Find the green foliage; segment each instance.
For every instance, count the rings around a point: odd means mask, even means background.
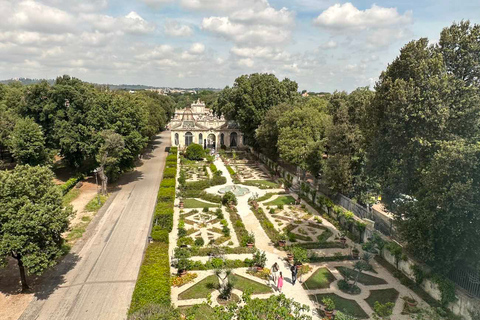
[[[70,178],[63,184],[60,187],[61,190],[63,195],[65,195],[71,189],[79,182],[84,179],[84,176],[82,175],[78,175],[78,176]]]
[[[72,214],[71,207],[64,207],[62,203],[62,193],[53,181],[53,173],[47,168],[38,166],[34,167],[17,165],[13,171],[0,171],[0,230],[0,261],[10,256],[20,261],[30,274],[39,274],[56,263],[56,259],[62,255],[64,242],[61,235],[68,229],[69,218]],[[26,279],[22,279],[23,288],[27,288]]]
[[[457,300],[456,293],[455,284],[450,280],[444,276],[442,276],[438,274],[433,274],[431,278],[432,281],[437,284],[439,289],[441,293],[441,301],[440,301],[443,307],[447,307],[450,303],[454,302]]]
[[[273,107],[283,102],[291,102],[298,97],[298,84],[285,78],[281,83],[273,74],[259,74],[254,74],[241,76],[236,79],[232,88],[226,87],[219,95],[217,104],[215,107],[218,114],[223,114],[228,119],[235,119],[250,145],[256,145],[255,132],[268,110]]]
[[[309,261],[308,256],[307,250],[303,248],[297,246],[293,246],[290,250],[294,257],[294,264],[301,264],[305,263]]]
[[[176,184],[175,179],[173,178],[165,178],[161,180],[160,188],[174,188]]]
[[[132,314],[149,304],[155,303],[162,305],[170,305],[170,278],[169,251],[167,243],[155,242],[148,245],[142,265],[140,268],[139,274],[132,297],[132,301],[130,306],[129,313]]]
[[[128,316],[128,320],[180,320],[180,313],[177,309],[170,305],[164,304],[149,304],[140,308],[135,312]]]
[[[377,315],[381,317],[387,317],[391,315],[392,315],[395,304],[391,302],[388,302],[384,304],[379,303],[381,302],[376,301],[374,305],[374,310]]]
[[[151,232],[151,236],[153,240],[154,241],[166,243],[170,242],[169,241],[169,231],[165,229],[158,225],[154,225]]]
[[[47,163],[49,156],[45,144],[45,138],[41,128],[32,118],[26,118],[17,120],[9,141],[11,153],[19,164],[40,165]]]
[[[108,195],[104,195],[98,194],[96,196],[89,201],[85,207],[85,210],[89,212],[98,212],[103,205],[107,200],[108,199]]]
[[[322,304],[324,305],[326,310],[331,310],[329,311],[335,310],[335,305],[334,301],[330,298],[323,298],[322,300]]]
[[[198,144],[192,143],[187,148],[185,153],[185,157],[190,160],[203,160],[203,159],[205,156],[205,152],[202,146]]]
[[[421,285],[422,284],[424,279],[425,279],[425,274],[422,268],[418,265],[415,264],[411,266],[411,269],[413,272],[415,280],[415,282],[417,285]]]
[[[210,167],[211,172],[214,173],[218,170],[216,166],[214,165],[216,164],[210,163],[209,167]]]
[[[225,193],[222,198],[222,204],[225,205],[231,205],[229,204],[237,205],[237,199],[234,193],[230,191],[229,191]]]

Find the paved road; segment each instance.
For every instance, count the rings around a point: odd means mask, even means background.
[[[119,184],[121,188],[112,195],[113,199],[103,214],[98,215],[87,239],[78,253],[69,255],[56,269],[45,288],[38,293],[20,319],[43,319],[47,320],[62,319],[125,319],[141,263],[157,194],[166,156],[165,147],[170,145],[170,131],[159,134],[154,142],[154,149],[137,170],[123,176]]]

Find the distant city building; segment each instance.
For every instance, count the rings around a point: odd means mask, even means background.
[[[177,146],[182,149],[193,143],[201,144],[204,148],[216,149],[222,146],[232,148],[240,148],[244,147],[246,143],[242,132],[238,129],[238,125],[233,121],[227,121],[223,116],[219,117],[215,116],[212,110],[206,107],[204,102],[198,100],[183,110],[177,110],[171,122],[171,142],[172,146]]]

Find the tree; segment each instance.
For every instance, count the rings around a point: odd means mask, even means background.
[[[366,167],[366,150],[367,142],[365,137],[364,128],[369,125],[366,124],[365,110],[372,101],[374,94],[367,86],[363,88],[358,88],[348,95],[344,92],[335,92],[331,97],[328,106],[329,112],[332,116],[332,125],[328,127],[326,132],[328,156],[324,166],[323,175],[326,183],[332,191],[341,193],[349,197],[357,199],[360,203],[364,204],[368,202],[371,197],[370,193],[374,186],[371,182],[365,171]]]
[[[48,153],[45,147],[45,139],[41,127],[28,117],[24,119],[19,119],[14,128],[10,140],[10,149],[17,162],[21,164],[38,165],[47,163],[48,157]]]
[[[267,320],[275,320],[279,319],[286,320],[310,320],[313,318],[306,313],[309,311],[309,307],[296,302],[292,299],[286,298],[284,294],[270,296],[268,299],[252,299],[249,294],[244,293],[243,298],[245,304],[242,308],[236,304],[231,304],[226,307],[217,307],[215,310],[215,314],[212,318],[212,320],[228,320],[232,319],[245,320],[254,320],[258,319]]]
[[[198,144],[192,143],[187,148],[185,153],[185,157],[190,160],[202,160],[205,156],[205,152],[202,146]]]
[[[266,112],[265,116],[260,125],[257,129],[255,133],[255,138],[257,142],[263,153],[272,158],[275,159],[278,157],[278,147],[277,147],[279,132],[278,122],[284,113],[292,109],[293,105],[286,103],[282,103],[273,107]]]
[[[299,167],[303,170],[308,170],[315,175],[320,171],[322,158],[325,150],[326,140],[325,132],[331,122],[331,118],[326,111],[326,103],[318,98],[310,98],[299,103],[291,110],[284,113],[278,122],[279,131],[278,146],[280,157],[284,160]]]
[[[227,87],[220,92],[215,109],[217,114],[223,114],[227,119],[236,121],[250,145],[257,146],[255,138],[255,131],[261,123],[267,111],[271,108],[283,102],[292,102],[299,96],[297,83],[286,79],[280,81],[272,74],[258,74],[254,74],[241,76],[236,79],[232,88]]]
[[[409,251],[441,273],[447,273],[458,264],[467,264],[475,268],[480,268],[480,254],[477,249],[480,245],[480,217],[478,213],[480,206],[480,143],[469,143],[462,139],[458,140],[442,142],[432,161],[422,173],[420,181],[421,185],[413,200],[403,202],[398,204],[399,222],[399,230],[403,239],[407,242]]]
[[[105,195],[107,191],[107,184],[108,178],[115,178],[119,176],[120,172],[119,163],[125,144],[123,137],[121,135],[110,130],[106,130],[100,134],[104,141],[103,142],[100,148],[97,156],[97,160],[100,166],[100,174],[102,182],[102,191]]]
[[[17,260],[19,268],[23,290],[28,290],[26,272],[34,274],[40,274],[49,267],[53,266],[64,251],[62,247],[64,243],[62,235],[68,228],[69,217],[72,213],[71,207],[63,208],[61,190],[53,183],[53,174],[48,168],[17,165],[13,171],[0,171],[0,226],[0,257],[4,259],[9,256]]]

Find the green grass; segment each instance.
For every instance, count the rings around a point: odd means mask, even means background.
[[[279,197],[272,201],[265,203],[265,205],[269,206],[288,205],[295,203],[295,199],[291,196],[279,196]]]
[[[219,284],[218,277],[215,275],[210,275],[204,279],[183,292],[179,294],[178,298],[181,300],[194,299],[207,298],[208,294],[214,291]]]
[[[230,278],[234,284],[234,288],[239,290],[243,292],[247,289],[251,290],[252,295],[253,294],[257,294],[270,293],[273,291],[270,287],[255,281],[246,278],[238,275],[231,275]]]
[[[376,285],[387,284],[387,283],[384,279],[376,277],[363,273],[361,273],[358,278],[358,282],[365,285]],[[346,270],[350,270],[354,274],[356,275],[356,271],[352,269],[345,267],[340,266],[335,268],[345,277],[345,275],[348,271]]]
[[[178,308],[183,315],[187,318],[192,315],[194,320],[208,320],[212,318],[214,314],[214,309],[208,305],[206,304],[198,304],[200,305],[188,306],[182,306]]]
[[[303,287],[308,290],[310,290],[328,288],[332,282],[336,280],[336,279],[332,274],[327,268],[324,267],[317,270],[303,283]]]
[[[91,200],[88,203],[85,207],[85,210],[89,212],[98,212],[98,211],[103,205],[107,200],[109,195],[100,195],[100,205],[98,202],[98,196],[96,196]]]
[[[343,298],[335,294],[318,294],[316,295],[311,295],[309,296],[312,301],[318,301],[320,304],[323,298],[330,298],[334,301],[335,305],[335,309],[340,311],[346,314],[362,319],[367,319],[369,318],[368,314],[364,311],[356,301]]]
[[[257,201],[260,202],[265,201],[269,199],[276,194],[274,193],[266,193],[266,194],[258,198]]]
[[[215,207],[219,207],[219,205],[217,204],[213,204],[201,201],[194,199],[185,199],[184,202],[184,208],[188,209],[189,208],[203,208],[207,207],[210,208]]]
[[[80,189],[76,188],[72,188],[70,191],[63,196],[62,201],[63,205],[66,206],[72,201],[77,198],[80,194],[81,193]]]
[[[255,186],[261,189],[273,189],[281,187],[275,182],[270,181],[266,180],[246,180],[240,184],[251,186]]]
[[[90,221],[85,221],[87,222],[82,222],[78,224],[67,234],[66,239],[69,242],[73,242],[78,239],[82,237],[84,232],[86,231],[86,227],[88,226],[89,222]]]
[[[171,302],[170,270],[169,259],[169,246],[165,243],[155,242],[148,245],[145,255],[144,261],[142,263],[139,274],[133,294],[129,312],[130,314],[149,304],[170,304]]]
[[[376,301],[381,302],[379,303],[384,304],[388,302],[391,302],[395,304],[397,300],[399,295],[398,291],[392,288],[388,288],[390,289],[372,290],[371,289],[369,297],[364,300],[371,306],[372,310]]]

